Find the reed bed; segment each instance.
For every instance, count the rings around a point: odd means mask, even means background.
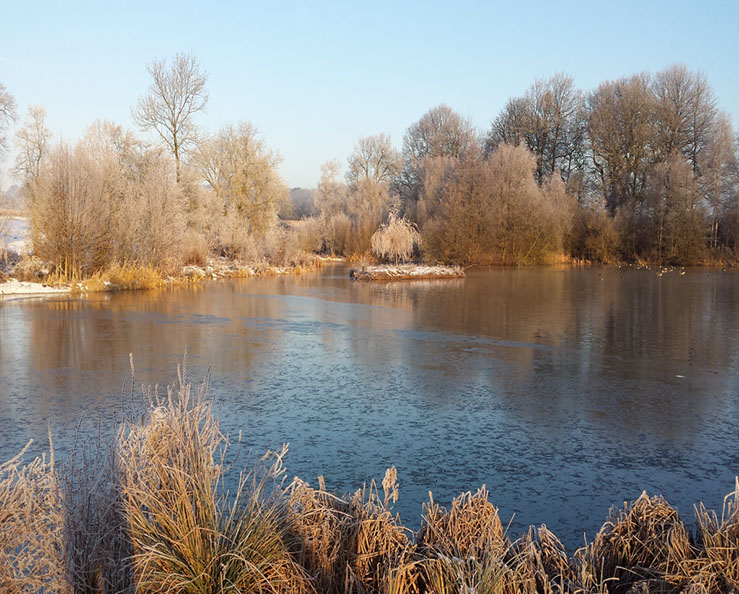
[[[392,509],[400,494],[396,468],[389,468],[380,484],[373,482],[346,496],[328,491],[320,476],[315,487],[297,478],[285,484],[285,446],[256,460],[241,451],[240,440],[222,434],[208,378],[196,389],[187,381],[186,358],[172,387],[133,389],[115,435],[78,443],[64,461],[56,460],[50,434],[49,453],[25,463],[26,448],[0,467],[0,592],[45,592],[101,594],[174,592],[179,593],[361,594],[668,593],[727,593],[739,591],[739,478],[719,514],[700,505],[695,508],[696,528],[691,532],[664,498],[644,495],[612,512],[593,541],[571,555],[547,526],[534,527],[512,542],[485,487],[461,495],[444,508],[429,494],[418,533],[407,529]]]

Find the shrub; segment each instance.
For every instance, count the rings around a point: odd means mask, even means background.
[[[227,462],[227,440],[219,430],[207,379],[194,395],[182,369],[179,374],[180,382],[176,388],[168,388],[166,397],[153,396],[152,405],[142,424],[128,420],[118,433],[118,450],[122,473],[123,506],[128,519],[137,587],[143,591],[218,592],[298,592],[308,589],[299,569],[291,559],[286,542],[285,509],[278,482],[284,471],[282,459],[288,449],[268,454],[250,471],[241,474],[235,493],[230,496],[224,484]]]
[[[64,571],[64,560],[63,505],[52,446],[49,458],[43,457],[34,459],[31,463],[23,465],[23,457],[31,442],[17,456],[0,465],[0,590],[7,592],[39,591],[68,592],[69,588]]]
[[[676,510],[661,497],[650,498],[645,492],[631,504],[627,505],[617,513],[612,509],[611,516],[601,529],[592,545],[594,558],[598,560],[599,577],[603,580],[616,579],[619,591],[627,591],[629,586],[640,581],[656,581],[679,586],[685,581],[688,564],[693,555],[690,537]]]
[[[415,225],[404,218],[399,217],[397,209],[392,209],[388,215],[388,221],[379,228],[371,237],[372,252],[379,257],[394,260],[396,266],[399,260],[404,261],[411,257],[415,248],[420,246],[421,237]]]

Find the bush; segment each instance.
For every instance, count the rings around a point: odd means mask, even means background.
[[[583,208],[578,210],[575,217],[571,240],[571,255],[577,259],[606,264],[613,262],[617,257],[619,239],[613,220],[603,208],[592,209],[588,208]]]
[[[420,246],[420,235],[415,225],[404,218],[398,217],[398,211],[394,209],[389,212],[387,223],[382,225],[373,235],[371,239],[372,252],[379,257],[391,260],[397,265],[399,260],[404,261],[411,257],[415,248]]]

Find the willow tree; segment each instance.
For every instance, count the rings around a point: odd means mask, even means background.
[[[394,259],[396,267],[399,260],[407,260],[412,256],[414,248],[420,245],[420,235],[415,225],[404,218],[399,217],[396,209],[390,209],[387,223],[382,225],[372,236],[371,240],[372,252],[380,258]]]
[[[177,54],[171,64],[164,60],[155,60],[146,67],[152,79],[148,92],[138,103],[132,114],[135,122],[145,131],[154,130],[160,137],[173,154],[176,166],[176,177],[178,184],[181,179],[181,161],[184,153],[196,143],[197,131],[194,122],[194,116],[205,109],[208,101],[208,93],[205,87],[207,80],[207,73],[201,71],[199,63],[191,54]]]

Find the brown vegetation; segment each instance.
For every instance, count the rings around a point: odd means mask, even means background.
[[[95,122],[78,146],[52,145],[43,107],[32,106],[16,135],[16,168],[32,219],[33,253],[47,262],[60,279],[88,278],[115,266],[134,265],[174,276],[183,264],[205,266],[210,258],[222,256],[252,262],[267,260],[280,267],[304,258],[298,250],[357,259],[373,254],[396,262],[413,257],[428,263],[532,265],[566,261],[627,262],[652,261],[659,265],[685,265],[715,262],[736,263],[739,256],[739,177],[736,137],[730,118],[720,110],[707,78],[680,65],[606,82],[587,93],[576,88],[573,78],[561,73],[534,82],[523,95],[509,100],[481,143],[472,124],[444,104],[434,107],[407,128],[400,153],[385,134],[360,138],[349,156],[343,180],[338,161],[324,164],[313,198],[312,216],[304,220],[299,232],[282,224],[281,217],[292,217],[287,188],[277,172],[280,156],[268,148],[255,127],[246,122],[224,126],[212,136],[198,129],[196,119],[208,103],[207,76],[193,56],[180,54],[170,62],[158,60],[148,66],[152,84],[133,112],[141,129],[157,133],[160,146],[152,145],[110,122]],[[0,85],[0,153],[7,146],[2,133],[15,117],[15,102]],[[414,229],[423,240],[410,247]]]
[[[714,95],[704,76],[675,65],[652,76],[646,73],[604,83],[588,94],[577,89],[572,78],[563,74],[535,81],[523,96],[511,99],[494,122],[483,143],[477,143],[474,127],[444,104],[432,109],[409,127],[403,141],[402,159],[393,151],[385,135],[361,139],[348,161],[347,185],[338,180],[339,165],[335,161],[326,165],[316,194],[313,245],[324,252],[354,258],[366,256],[372,246],[369,239],[388,211],[400,204],[399,216],[416,225],[424,241],[417,255],[427,262],[528,265],[568,261],[614,262],[652,261],[659,265],[736,262],[739,254],[737,223],[739,219],[739,174],[734,131],[728,117],[717,110]]]
[[[178,277],[183,265],[205,266],[223,256],[255,266],[303,267],[311,258],[300,250],[298,234],[279,223],[278,215],[287,199],[287,188],[277,172],[279,156],[266,148],[254,127],[247,123],[225,127],[211,138],[199,131],[195,119],[207,104],[206,76],[193,56],[177,55],[171,62],[156,60],[147,67],[153,83],[134,111],[134,118],[144,131],[155,131],[162,145],[152,145],[107,120],[94,122],[77,145],[53,144],[45,120],[45,109],[30,106],[27,119],[16,133],[17,155],[15,174],[23,184],[23,192],[31,219],[31,249],[34,257],[45,263],[53,281],[71,283],[87,280],[89,290],[113,285],[119,288],[148,288],[160,285],[166,277]],[[14,116],[14,103],[2,86],[3,126]]]
[[[697,527],[694,537],[667,501],[644,495],[612,514],[591,543],[570,555],[547,527],[533,528],[512,543],[485,488],[458,496],[447,509],[431,499],[424,506],[421,530],[416,534],[405,528],[392,510],[400,492],[396,469],[388,469],[380,487],[374,482],[345,497],[327,491],[321,477],[316,488],[296,478],[290,485],[283,484],[285,447],[258,460],[239,463],[239,444],[221,433],[207,379],[196,391],[186,379],[186,359],[175,386],[163,390],[144,388],[138,405],[132,389],[124,421],[111,441],[80,442],[66,460],[55,460],[53,446],[49,455],[24,464],[21,454],[0,466],[0,585],[4,592],[38,591],[106,593],[119,592],[314,592],[324,594],[407,594],[477,592],[505,593],[734,592],[739,588],[739,478],[734,492],[727,497],[721,517],[701,505],[696,508]]]

